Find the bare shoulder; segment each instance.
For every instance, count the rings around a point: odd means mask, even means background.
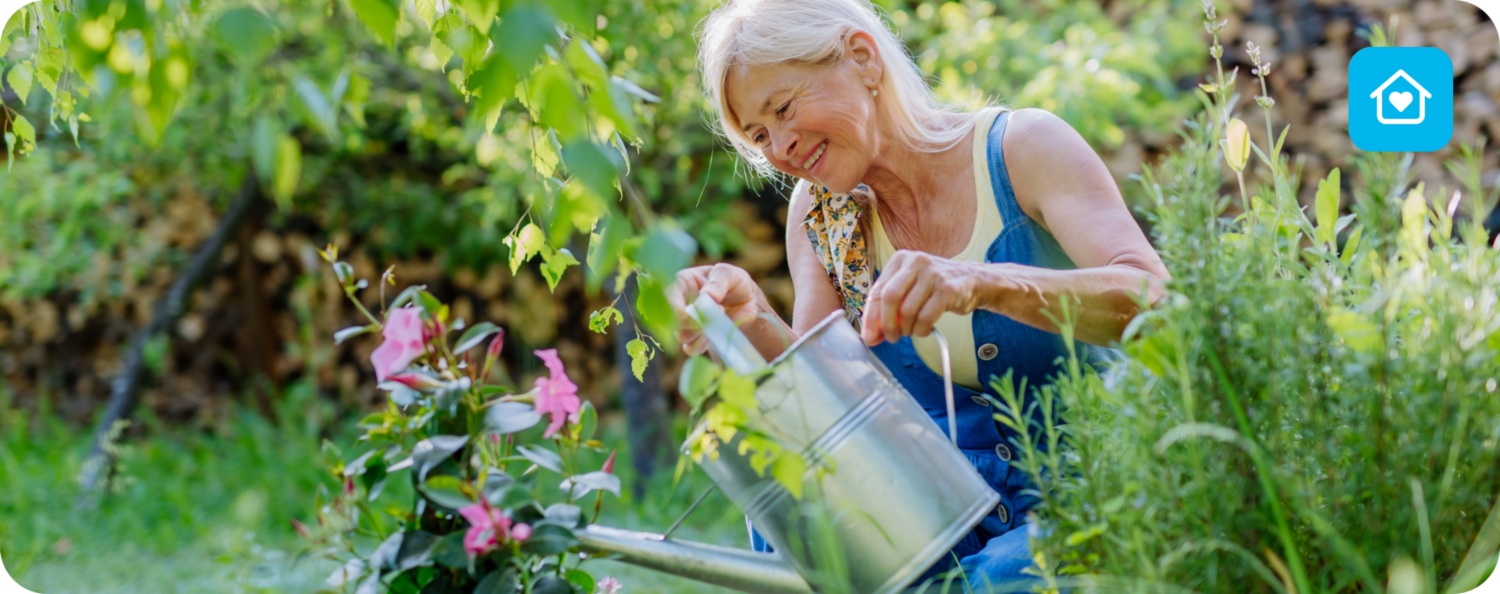
[[[1072,126],[1056,115],[1044,109],[1027,108],[1015,111],[1012,115],[1003,140],[1004,160],[1019,204],[1028,215],[1049,229],[1046,212],[1056,210],[1057,201],[1083,202],[1101,201],[1124,204],[1110,172],[1096,152]]]

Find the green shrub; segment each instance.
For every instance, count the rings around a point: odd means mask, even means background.
[[[1200,96],[1206,110],[1185,128],[1183,147],[1144,175],[1156,243],[1173,276],[1168,296],[1127,330],[1127,361],[1100,375],[1075,370],[1037,396],[1044,410],[1055,400],[1066,406],[1066,425],[1034,428],[1021,465],[1041,482],[1045,515],[1056,527],[1036,550],[1048,574],[1086,573],[1110,588],[1147,591],[1284,592],[1462,592],[1482,581],[1494,559],[1474,545],[1500,494],[1500,393],[1500,291],[1500,250],[1489,245],[1481,223],[1492,204],[1471,204],[1455,222],[1455,207],[1484,195],[1477,182],[1456,192],[1410,184],[1404,155],[1363,153],[1321,183],[1313,213],[1299,208],[1286,158],[1268,130],[1255,143],[1251,167],[1262,167],[1268,183],[1235,197],[1223,196],[1225,148],[1234,144],[1228,98],[1234,91],[1220,68]],[[1261,88],[1260,106],[1272,114],[1274,104]],[[1014,397],[1006,422],[1020,422]],[[1070,444],[1042,452],[1034,443]],[[1337,216],[1344,195],[1351,214]]]

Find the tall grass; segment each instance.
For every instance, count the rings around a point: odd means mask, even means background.
[[[1410,155],[1360,153],[1320,184],[1317,204],[1306,210],[1296,201],[1298,166],[1280,152],[1271,124],[1262,136],[1252,133],[1259,184],[1243,189],[1226,170],[1224,138],[1235,115],[1232,79],[1219,68],[1202,90],[1203,111],[1182,130],[1182,147],[1144,174],[1155,244],[1174,276],[1168,296],[1127,330],[1128,360],[1098,376],[1073,367],[1057,384],[1038,392],[1039,407],[1063,404],[1066,423],[1032,428],[1032,443],[1023,445],[1022,466],[1042,483],[1042,514],[1054,528],[1036,549],[1049,577],[1062,584],[1078,572],[1103,590],[1304,593],[1315,592],[1414,593],[1462,592],[1483,581],[1496,561],[1480,530],[1500,531],[1495,502],[1500,490],[1500,292],[1500,254],[1479,224],[1494,206],[1480,186],[1472,150],[1461,151],[1452,167],[1463,188],[1427,188],[1409,179]],[[1027,418],[1014,397],[1002,418],[1023,427]],[[1276,109],[1262,86],[1256,101],[1272,120]],[[1069,443],[1069,448],[1036,448],[1046,440]],[[1208,30],[1218,32],[1209,3]],[[1215,34],[1211,56],[1223,55]]]

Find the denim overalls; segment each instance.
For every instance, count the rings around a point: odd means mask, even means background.
[[[955,561],[961,564],[971,589],[983,593],[985,585],[1030,578],[1021,571],[1032,564],[1028,541],[1036,526],[1026,523],[1025,515],[1038,501],[1028,476],[1010,464],[1019,451],[1017,434],[994,420],[996,412],[986,394],[998,401],[997,392],[986,382],[984,393],[954,384],[955,409],[959,449],[1000,496],[1000,504],[946,556],[921,576],[923,580],[953,568]],[[980,380],[1003,377],[1009,370],[1017,387],[1024,378],[1028,393],[1022,404],[1029,408],[1031,388],[1047,383],[1062,369],[1059,359],[1067,356],[1067,348],[1060,336],[988,311],[975,311],[971,319]],[[993,190],[1004,228],[986,251],[987,263],[1012,263],[1054,269],[1076,268],[1049,232],[1033,222],[1017,204],[1004,161],[1002,141],[1011,111],[1000,112],[989,133],[987,155]],[[910,336],[893,343],[881,343],[871,349],[946,435],[948,424],[942,376],[928,367],[915,351]],[[1114,350],[1077,342],[1076,349],[1082,362],[1097,365],[1118,356]],[[758,551],[770,551],[769,545],[752,529],[752,547]],[[1041,427],[1041,410],[1032,407],[1032,425]]]

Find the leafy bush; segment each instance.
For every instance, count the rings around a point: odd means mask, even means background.
[[[385,306],[384,287],[395,282],[389,272],[380,279],[382,318],[365,311],[356,294],[368,285],[331,249],[324,252],[349,299],[369,317],[370,325],[347,328],[334,338],[339,342],[367,333],[380,331],[384,342],[370,355],[382,389],[390,392],[387,408],[363,419],[362,453],[350,460],[329,443],[323,459],[344,488],[326,501],[320,496],[314,529],[298,523],[296,528],[323,554],[344,563],[328,580],[333,587],[356,584],[355,593],[441,589],[486,592],[593,593],[595,578],[577,567],[579,543],[573,532],[599,516],[604,492],[620,495],[620,479],[613,474],[613,453],[599,471],[580,468],[580,453],[604,449],[593,437],[598,417],[591,404],[581,401],[555,350],[537,351],[551,375],[537,379],[535,389],[518,395],[489,381],[504,342],[504,331],[490,323],[465,324],[421,287],[409,287]],[[372,511],[369,505],[402,470],[418,492],[409,510]],[[382,539],[374,551],[360,553],[356,534]],[[380,514],[394,518],[398,525],[385,530]]]
[[[1041,483],[1045,514],[1055,525],[1036,555],[1050,577],[1085,572],[1098,584],[1141,591],[1330,592],[1462,592],[1483,580],[1493,562],[1475,541],[1482,525],[1494,524],[1500,469],[1493,463],[1500,450],[1500,290],[1500,250],[1490,245],[1481,223],[1491,208],[1477,182],[1456,192],[1410,184],[1409,155],[1363,153],[1319,183],[1314,212],[1303,212],[1277,136],[1254,137],[1230,110],[1233,83],[1219,67],[1198,96],[1206,109],[1183,130],[1183,147],[1144,175],[1157,246],[1174,276],[1168,296],[1127,330],[1127,361],[1099,376],[1074,368],[1056,385],[1036,392],[1042,411],[1062,402],[1066,424],[1027,425],[1014,392],[1002,420],[1027,433],[1021,465]],[[1237,174],[1245,167],[1261,167],[1268,183],[1221,196],[1224,165]],[[1269,117],[1275,103],[1261,87],[1257,100]],[[1253,46],[1247,49],[1261,76],[1266,68]],[[1241,207],[1233,219],[1223,216],[1234,201]],[[1219,30],[1207,2],[1209,31]],[[1222,57],[1216,34],[1211,56]]]

